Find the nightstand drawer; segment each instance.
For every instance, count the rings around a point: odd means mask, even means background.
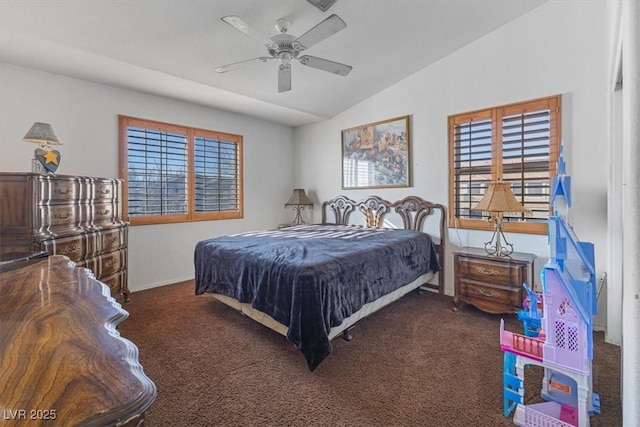
[[[454,311],[458,309],[458,302],[463,301],[474,305],[479,309],[492,313],[510,313],[517,312],[521,307],[523,295],[523,281],[533,285],[534,273],[534,267],[533,263],[536,256],[532,254],[514,253],[506,257],[498,257],[488,254],[480,248],[462,248],[454,254],[454,274],[455,280]]]
[[[521,305],[522,293],[521,287],[495,286],[488,284],[485,282],[480,282],[463,278],[460,278],[460,289],[461,293],[471,299],[482,300],[492,304],[500,305],[504,311],[513,311],[519,309]]]
[[[460,257],[459,261],[459,275],[464,278],[467,278],[483,282],[506,285],[511,285],[516,284],[521,285],[522,279],[518,265],[505,264],[504,262],[493,262],[489,260],[466,257]]]

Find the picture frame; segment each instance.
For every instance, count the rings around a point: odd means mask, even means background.
[[[382,188],[411,187],[410,116],[407,115],[341,130],[342,148],[342,189]]]

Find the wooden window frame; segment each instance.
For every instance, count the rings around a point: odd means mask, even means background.
[[[128,116],[118,115],[119,141],[119,178],[123,180],[122,191],[122,197],[123,215],[131,225],[142,225],[163,224],[243,218],[244,203],[243,198],[243,137],[238,135],[178,125]],[[180,133],[186,135],[187,141],[187,208],[185,214],[166,214],[130,216],[128,208],[129,201],[128,194],[128,126],[133,126],[148,129],[160,130],[166,132]],[[235,143],[237,148],[238,209],[231,211],[207,212],[196,212],[195,157],[195,137],[204,137],[209,139],[229,141]]]
[[[481,120],[491,120],[492,125],[491,138],[491,181],[502,179],[503,173],[502,155],[498,155],[502,150],[502,118],[510,115],[549,109],[550,126],[549,131],[549,189],[550,187],[551,179],[556,173],[556,165],[560,150],[561,142],[561,95],[553,96],[454,115],[448,116],[449,150],[449,203],[448,226],[454,228],[482,230],[493,231],[493,223],[485,218],[479,219],[461,218],[457,217],[456,206],[455,165],[455,134],[456,126],[466,122]],[[503,226],[503,231],[531,234],[548,234],[548,222],[527,222],[526,218],[522,221],[504,221]]]

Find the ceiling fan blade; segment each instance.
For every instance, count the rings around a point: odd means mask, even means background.
[[[274,59],[271,57],[258,57],[222,66],[214,68],[214,72],[215,71],[219,73],[223,73],[241,68],[252,65],[255,63],[262,62],[262,63],[266,62],[271,59]]]
[[[344,76],[348,75],[352,68],[351,66],[344,64],[308,55],[305,55],[298,58],[301,64],[321,70]]]
[[[347,26],[341,18],[334,14],[333,14],[309,30],[301,36],[297,38],[295,42],[299,43],[303,47],[299,50],[302,50],[310,47],[343,29]]]
[[[241,18],[238,16],[233,15],[229,15],[221,18],[223,21],[237,30],[247,35],[262,44],[268,46],[272,45],[273,41],[248,24]]]
[[[278,92],[283,92],[291,90],[291,66],[289,62],[285,64],[280,64],[278,72]]]

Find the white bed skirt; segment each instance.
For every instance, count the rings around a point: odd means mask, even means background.
[[[385,306],[397,300],[411,291],[420,287],[433,278],[435,274],[430,272],[421,276],[412,282],[397,289],[391,293],[383,296],[376,300],[366,304],[358,311],[347,318],[339,325],[330,329],[329,336],[330,340],[341,334],[361,319],[375,312]],[[241,303],[233,298],[220,294],[213,293],[212,295],[221,302],[241,312],[256,321],[285,336],[287,335],[288,327],[278,322],[267,314],[253,308],[247,303]],[[435,290],[428,288],[423,289],[433,292]]]

